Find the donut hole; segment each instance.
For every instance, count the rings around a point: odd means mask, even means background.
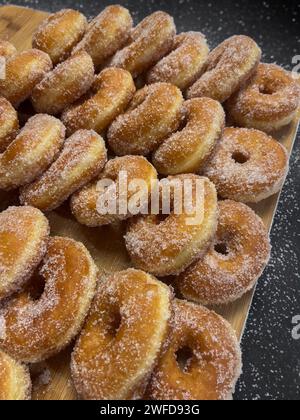
[[[229,254],[229,250],[228,245],[224,242],[219,242],[221,243],[217,243],[214,248],[215,252],[216,252],[221,255],[226,256],[230,255]]]
[[[191,366],[192,361],[194,358],[194,354],[192,350],[189,346],[181,346],[177,351],[175,355],[176,359],[176,361],[180,369],[184,372],[188,372]]]
[[[235,163],[243,165],[244,164],[248,162],[250,158],[247,154],[243,152],[237,151],[232,154],[232,158],[235,162]]]
[[[259,87],[259,92],[264,95],[274,95],[272,94],[276,93],[276,91],[275,87],[270,85],[264,85]]]
[[[44,292],[45,288],[45,278],[41,275],[39,273],[35,273],[32,278],[30,283],[28,287],[28,292],[30,297],[33,301],[37,301],[40,299]]]
[[[112,337],[116,337],[117,334],[121,326],[122,321],[122,317],[120,312],[119,310],[115,310],[111,315],[110,317],[109,328],[108,327],[109,332]]]

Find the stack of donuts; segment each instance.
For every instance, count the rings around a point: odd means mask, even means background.
[[[261,63],[261,50],[254,40],[244,35],[232,36],[210,52],[205,36],[199,32],[177,33],[173,18],[164,12],[155,12],[134,27],[130,11],[117,5],[106,8],[90,22],[79,12],[69,9],[50,15],[34,32],[31,50],[19,52],[8,41],[0,41],[0,55],[6,59],[6,78],[0,81],[0,192],[18,191],[19,207],[7,206],[0,215],[0,399],[30,399],[31,384],[28,366],[45,360],[59,352],[76,338],[71,364],[72,377],[79,397],[86,399],[230,399],[241,371],[241,353],[235,333],[227,322],[209,308],[213,305],[225,305],[238,299],[253,287],[267,265],[270,253],[269,235],[262,221],[247,204],[259,202],[278,192],[282,186],[288,170],[288,155],[286,149],[271,134],[293,122],[300,106],[300,88],[289,73],[274,64]],[[177,214],[171,208],[167,214],[145,214],[128,211],[121,214],[100,215],[97,206],[99,195],[108,193],[98,189],[99,180],[110,179],[118,195],[118,178],[125,170],[129,180],[140,179],[150,186],[153,181],[191,182],[192,202],[196,203],[196,183],[201,180],[203,187],[203,218],[190,226],[187,222],[188,212]],[[68,238],[51,237],[47,215],[69,199],[72,213],[78,222],[91,228],[117,223],[126,224],[125,244],[133,266],[128,270],[103,276],[84,245]],[[139,197],[141,209],[150,198],[147,193]]]

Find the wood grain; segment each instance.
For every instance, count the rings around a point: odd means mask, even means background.
[[[68,203],[57,211],[51,213],[49,217],[53,235],[69,236],[84,243],[90,251],[98,266],[104,273],[115,271],[129,267],[130,263],[124,246],[122,226],[92,229],[79,225],[70,214]],[[33,399],[41,399],[56,400],[75,399],[76,395],[70,377],[69,363],[72,345],[67,350],[50,360],[32,369],[34,386]],[[0,37],[11,42],[21,51],[31,46],[31,37],[36,27],[47,15],[46,13],[29,9],[12,6],[5,6],[0,8]],[[224,316],[232,325],[241,339],[253,297],[254,291],[248,293],[238,301],[225,307],[213,308]],[[279,194],[252,207],[261,216],[267,227],[271,229],[279,198]],[[300,116],[300,112],[294,122],[280,132],[274,133],[273,136],[286,146],[290,153],[292,149],[297,131]],[[41,373],[46,368],[50,376],[50,382],[46,384],[41,383]],[[0,202],[7,200],[7,195],[0,192]]]

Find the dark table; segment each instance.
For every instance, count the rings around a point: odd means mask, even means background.
[[[300,177],[300,138],[299,134],[291,161],[290,173],[281,198],[272,233],[273,252],[270,264],[259,283],[251,310],[242,344],[243,348],[244,372],[238,384],[235,396],[235,400],[256,399],[285,399],[300,400],[300,340],[293,339],[292,332],[293,328],[292,319],[300,313]],[[291,70],[295,66],[291,63],[293,57],[300,54],[300,39],[299,28],[300,6],[299,0],[266,1],[194,0],[155,0],[143,1],[139,0],[117,1],[96,0],[92,1],[56,0],[16,0],[3,3],[21,5],[49,11],[56,11],[64,7],[76,8],[90,17],[99,13],[106,5],[119,3],[130,9],[137,22],[150,13],[158,9],[165,10],[175,17],[178,31],[199,30],[205,33],[212,48],[232,34],[246,34],[256,39],[262,48],[265,62],[275,62]]]

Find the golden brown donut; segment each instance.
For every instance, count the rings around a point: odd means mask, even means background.
[[[136,88],[130,73],[122,69],[113,68],[109,68],[103,70],[96,78],[92,87],[91,96],[80,100],[65,111],[62,116],[62,120],[67,129],[68,136],[72,134],[79,129],[92,129],[101,135],[119,114],[123,113],[134,95]]]
[[[76,44],[81,40],[84,35],[88,25],[86,17],[78,11],[70,9],[62,9],[61,11],[52,14],[41,23],[33,35],[32,44],[33,48],[36,48],[45,52],[50,56],[54,65],[55,65],[67,59]]]
[[[273,64],[260,64],[257,71],[251,80],[227,102],[227,108],[232,119],[239,125],[244,127],[253,128],[268,132],[280,129],[280,128],[289,124],[295,117],[300,105],[300,87],[290,74],[282,68]]]
[[[4,40],[0,40],[0,57],[9,58],[16,54],[17,54],[17,50],[14,45],[9,42]]]
[[[16,138],[0,156],[0,189],[9,190],[22,186],[33,181],[45,171],[56,158],[62,148],[65,137],[65,129],[62,123],[57,119],[48,115],[40,114],[31,118],[20,132]]]
[[[28,368],[16,361],[6,354],[0,350],[0,401],[8,401],[25,400],[29,400],[31,395],[31,381],[29,372]]]
[[[7,304],[2,311],[1,317],[4,333],[0,338],[0,348],[16,359],[28,363],[35,363],[46,359],[62,350],[79,332],[88,311],[94,295],[98,273],[96,266],[86,248],[80,243],[68,238],[52,237],[49,242],[47,252],[40,270],[40,276],[45,280],[45,287],[40,297],[35,299],[26,291],[18,295]]]
[[[98,180],[86,186],[72,196],[71,205],[72,212],[79,223],[92,227],[101,226],[109,224],[132,217],[133,215],[129,207],[130,202],[134,200],[136,206],[138,200],[141,211],[145,205],[148,204],[151,188],[151,183],[157,180],[157,173],[155,169],[144,157],[138,156],[127,156],[111,160],[107,163],[99,179],[114,181],[110,187],[111,194],[106,190],[104,195],[104,191],[98,190]],[[118,204],[120,199],[119,190],[119,178],[120,172],[126,173],[127,180],[126,187],[129,188],[132,181],[137,180],[143,180],[147,186],[147,190],[140,195],[138,188],[128,192],[127,199],[127,211],[122,214],[119,208],[117,214],[100,214],[97,210],[97,201],[101,196],[106,198],[109,193],[118,199]],[[138,193],[135,201],[133,197]]]
[[[36,112],[41,113],[47,113],[52,115],[56,115],[60,113],[87,92],[92,85],[94,78],[94,67],[91,57],[84,51],[74,55],[64,62],[60,64],[51,72],[47,74],[44,78],[34,89],[32,93],[31,100]]]
[[[11,207],[0,214],[0,301],[20,289],[28,279],[43,257],[45,253],[49,234],[49,224],[47,220],[39,210],[29,207]]]
[[[144,272],[130,269],[111,275],[108,279],[101,283],[91,311],[73,352],[71,365],[72,375],[78,394],[86,400],[124,400],[141,398],[146,385],[158,355],[167,330],[167,326],[170,315],[170,302],[171,294],[168,287]]]
[[[142,74],[154,65],[165,55],[171,50],[173,44],[173,40],[176,33],[176,29],[173,18],[165,12],[157,11],[147,17],[132,30],[128,45],[122,50],[118,51],[112,59],[110,65],[113,67],[120,67],[130,72],[134,78]]]
[[[222,103],[227,100],[230,96],[240,88],[243,82],[250,78],[255,71],[261,58],[261,51],[255,41],[248,37],[243,35],[237,35],[226,40],[222,43],[214,50],[209,55],[204,73],[197,82],[188,89],[187,94],[188,98],[199,97],[209,97]]]
[[[174,38],[173,48],[170,54],[165,57],[160,61],[148,72],[147,79],[147,83],[168,82],[174,84],[182,90],[186,89],[197,80],[200,76],[209,54],[209,49],[205,36],[199,32],[189,32],[185,33],[181,33]]]
[[[286,148],[278,142],[261,131],[251,129],[231,128],[225,128],[223,136],[211,160],[204,169],[204,174],[209,177],[216,186],[218,193],[222,198],[226,198],[247,203],[248,202],[256,203],[273,195],[281,189],[288,171],[288,156]]]
[[[74,52],[85,51],[92,57],[96,70],[100,69],[105,63],[107,59],[111,57],[114,53],[125,45],[129,38],[133,23],[130,13],[127,9],[119,5],[112,5],[104,9],[97,17],[92,20],[82,41],[75,47]]]
[[[154,165],[160,174],[167,175],[173,175],[183,173],[198,173],[210,156],[216,144],[222,133],[223,128],[225,125],[225,113],[220,103],[209,98],[197,98],[183,102],[182,115],[184,123],[182,129],[173,134],[162,143],[154,153],[152,159]]]
[[[237,381],[241,373],[241,351],[235,333],[229,323],[214,312],[203,307],[185,301],[175,300],[173,304],[173,313],[170,323],[169,336],[164,346],[164,350],[160,357],[151,379],[147,394],[151,399],[158,400],[227,400],[231,399]]]
[[[146,156],[155,150],[161,144],[164,139],[178,128],[180,123],[181,109],[183,98],[180,90],[173,85],[166,83],[159,83],[147,86],[137,92],[132,100],[126,113],[117,117],[110,127],[107,136],[109,144],[115,154],[120,156],[137,154]]]
[[[30,96],[34,88],[52,68],[52,63],[50,57],[45,53],[35,49],[21,52],[7,59],[6,66],[6,77],[4,80],[0,80],[0,96],[4,97],[16,108]]]
[[[21,189],[20,200],[22,204],[31,205],[38,208],[43,211],[50,211],[60,206],[64,201],[76,191],[96,177],[101,171],[106,163],[107,155],[104,140],[95,131],[79,130],[72,136],[67,139],[63,149],[58,158],[42,176],[34,182]]]
[[[269,235],[263,221],[255,214],[253,210],[244,204],[226,200],[219,203],[220,212],[217,233],[213,246],[203,258],[191,266],[176,279],[176,286],[183,297],[204,305],[215,305],[226,304],[238,299],[253,287],[267,265],[270,255],[270,244]]]
[[[14,108],[6,99],[1,97],[0,100],[0,153],[3,153],[8,146],[16,136],[18,132],[19,128],[19,123],[17,111]]]
[[[154,215],[140,216],[130,221],[125,238],[126,246],[128,252],[134,266],[160,277],[178,274],[183,271],[196,260],[200,258],[207,249],[211,242],[216,232],[218,211],[217,204],[217,194],[214,185],[206,178],[191,174],[189,175],[179,175],[176,177],[170,177],[169,180],[173,182],[179,181],[182,187],[185,180],[189,180],[191,184],[193,211],[189,215],[185,206],[179,215],[173,211],[162,220],[159,216]],[[200,199],[203,206],[203,215],[198,216],[195,211],[197,191],[197,181],[201,182],[201,186],[204,190],[204,197]],[[188,216],[197,219],[193,222],[188,220]],[[175,197],[171,197],[171,204],[175,202]]]

